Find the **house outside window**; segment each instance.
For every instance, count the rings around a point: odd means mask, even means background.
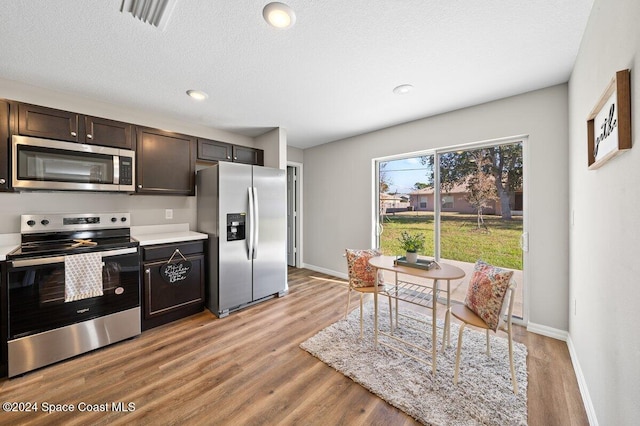
[[[452,209],[454,206],[454,197],[451,195],[446,195],[442,196],[442,208],[445,209]]]
[[[427,203],[427,197],[425,196],[421,196],[419,202],[419,208],[422,209],[426,209],[428,204]]]

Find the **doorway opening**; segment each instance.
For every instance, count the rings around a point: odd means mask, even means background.
[[[300,267],[302,259],[302,216],[301,212],[302,206],[302,164],[299,163],[289,162],[287,166],[287,261],[289,266],[294,267]]]

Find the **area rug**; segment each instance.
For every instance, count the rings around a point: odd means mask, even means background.
[[[526,359],[527,351],[524,345],[514,342],[514,359],[519,390],[518,396],[513,393],[510,375],[507,339],[491,335],[491,356],[487,357],[485,350],[486,337],[484,333],[465,328],[458,385],[453,384],[458,327],[454,320],[451,326],[452,345],[441,353],[441,328],[439,334],[437,362],[437,371],[434,377],[429,365],[415,360],[394,349],[379,345],[376,351],[373,347],[373,302],[364,305],[364,339],[359,338],[359,312],[356,308],[346,318],[331,325],[302,343],[300,347],[394,406],[400,409],[420,422],[429,425],[527,425],[527,376]],[[416,344],[431,347],[431,326],[401,317],[400,325],[393,334]],[[389,330],[388,309],[385,303],[380,303],[379,325],[381,330]],[[414,350],[402,348],[430,361],[430,356]],[[398,345],[386,336],[381,336],[380,340]],[[419,314],[411,313],[419,319],[427,319]]]

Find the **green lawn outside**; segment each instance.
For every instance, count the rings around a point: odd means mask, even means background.
[[[522,216],[516,216],[510,221],[504,221],[498,216],[484,216],[484,220],[488,230],[477,230],[476,215],[466,215],[454,213],[443,213],[441,217],[441,258],[474,263],[480,259],[497,266],[522,270],[522,252],[520,246],[520,237],[523,231]],[[434,217],[432,212],[403,212],[385,216],[383,221],[384,231],[380,238],[381,249],[385,255],[403,255],[398,239],[402,231],[406,230],[411,233],[422,232],[426,234],[426,246],[424,252],[419,253],[427,256],[434,256]]]

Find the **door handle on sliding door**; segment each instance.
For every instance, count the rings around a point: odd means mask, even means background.
[[[521,238],[520,243],[522,251],[527,252],[529,251],[529,233],[527,232],[521,234]]]

